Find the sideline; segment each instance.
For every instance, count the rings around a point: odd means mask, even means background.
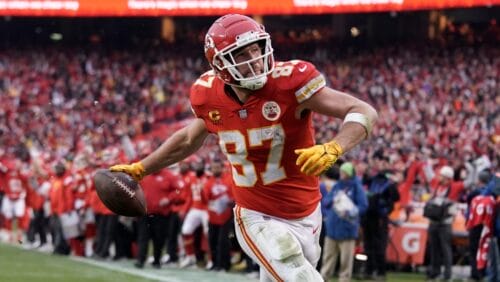
[[[168,278],[163,275],[151,273],[141,270],[134,269],[130,268],[126,268],[122,266],[118,265],[110,264],[103,261],[97,261],[90,259],[79,257],[70,256],[69,259],[74,261],[81,262],[94,266],[114,271],[125,273],[132,275],[163,282],[181,282],[183,281],[173,278]]]
[[[152,280],[163,282],[183,282],[187,280],[181,280],[174,278],[169,277],[165,277],[165,273],[161,273],[157,274],[148,272],[141,270],[131,268],[127,268],[123,266],[119,265],[112,264],[105,261],[97,261],[92,259],[80,257],[72,256],[67,256],[68,259],[77,262],[83,263],[113,271],[125,273],[135,276]],[[9,243],[0,241],[1,244],[28,251],[36,252],[40,254],[46,255],[50,255],[50,253],[41,251],[33,250],[25,247],[21,244]]]
[[[89,258],[71,256],[67,256],[67,259],[80,263],[84,263],[93,266],[113,271],[124,273],[138,277],[148,279],[153,281],[168,282],[204,281],[205,282],[253,282],[258,281],[258,279],[254,279],[238,273],[229,273],[211,272],[199,269],[185,269],[164,267],[160,269],[154,269],[150,268],[142,269],[137,269],[132,266],[128,260],[120,262],[102,260],[102,261]],[[24,244],[9,243],[0,241],[0,244],[4,244],[16,248],[45,255],[50,255],[50,252],[43,251],[27,248]]]

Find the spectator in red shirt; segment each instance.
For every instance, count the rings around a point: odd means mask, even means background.
[[[20,240],[22,237],[21,229],[27,229],[24,225],[24,219],[26,211],[26,198],[29,187],[27,177],[21,173],[22,161],[16,158],[12,158],[6,162],[6,171],[4,175],[4,188],[5,196],[3,197],[0,211],[5,218],[5,226],[8,231],[15,231],[16,233],[11,235],[11,239],[14,241]],[[17,224],[17,230],[12,230],[13,223],[15,220]]]
[[[228,271],[231,265],[230,260],[230,246],[229,233],[234,227],[232,217],[232,208],[234,204],[234,200],[232,195],[231,188],[232,183],[229,175],[223,173],[224,163],[219,159],[214,159],[211,164],[211,171],[212,175],[207,180],[203,189],[203,195],[206,199],[208,204],[209,224],[209,242],[213,265],[210,270],[217,270]]]
[[[148,251],[148,245],[151,238],[153,245],[153,255],[154,259],[152,266],[159,269],[161,265],[160,259],[162,250],[166,241],[168,226],[168,216],[170,212],[170,204],[177,191],[179,182],[176,176],[172,174],[169,170],[161,170],[145,178],[140,182],[143,188],[148,209],[148,215],[139,218],[138,223],[138,243],[139,251],[137,261],[134,265],[138,268],[143,268]]]
[[[443,166],[439,168],[439,173],[434,176],[430,182],[430,186],[433,193],[437,193],[439,195],[446,193],[447,198],[453,201],[458,202],[463,195],[465,187],[464,181],[458,180],[460,181],[455,181],[455,172],[453,168],[449,166]],[[447,178],[450,181],[443,183],[442,179],[443,177]],[[446,172],[445,176],[441,173]]]
[[[206,249],[203,243],[206,242],[206,238],[208,235],[208,215],[206,199],[202,195],[203,188],[207,179],[205,172],[205,165],[204,161],[197,161],[192,164],[192,167],[196,174],[188,189],[189,191],[187,199],[188,210],[184,219],[181,231],[185,254],[185,257],[180,261],[179,265],[182,269],[193,265],[201,258],[201,254]],[[196,236],[197,231],[201,226],[202,232],[200,237]],[[207,265],[210,265],[211,261],[209,258]]]
[[[73,197],[71,188],[65,185],[66,167],[61,163],[57,163],[54,168],[55,175],[51,180],[51,187],[49,193],[50,206],[52,214],[50,218],[51,231],[54,248],[53,252],[56,254],[68,255],[70,252],[70,247],[64,235],[61,219],[61,215],[72,210],[73,206]]]
[[[183,220],[189,208],[189,203],[188,199],[191,193],[190,186],[195,177],[194,173],[190,169],[190,165],[188,161],[183,161],[179,163],[179,173],[176,175],[178,182],[177,188],[171,202],[170,209],[171,211],[168,217],[168,226],[166,247],[168,256],[164,263],[167,264],[176,264],[178,261],[178,237],[180,233]]]

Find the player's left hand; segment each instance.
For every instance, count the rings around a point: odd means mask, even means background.
[[[335,141],[333,141],[320,145],[316,145],[308,148],[298,149],[294,151],[298,156],[296,161],[296,165],[301,166],[301,172],[307,175],[313,175],[318,176],[324,171],[331,167],[343,153],[343,151],[339,144]]]

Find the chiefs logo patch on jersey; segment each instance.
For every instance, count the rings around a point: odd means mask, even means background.
[[[279,107],[278,103],[277,103],[273,101],[267,101],[269,102],[265,102],[262,107],[262,113],[265,119],[266,119],[270,121],[275,121],[280,117],[281,111],[280,107]]]

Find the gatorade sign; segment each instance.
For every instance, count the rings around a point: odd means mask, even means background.
[[[402,226],[396,227],[391,227],[389,233],[389,237],[392,243],[388,245],[386,253],[387,257],[387,261],[395,263],[404,263],[423,264],[424,261],[425,249],[427,238],[427,224],[403,224]]]
[[[402,244],[402,246],[403,250],[409,254],[416,254],[419,252],[420,248],[421,233],[419,232],[410,231],[403,235]]]

